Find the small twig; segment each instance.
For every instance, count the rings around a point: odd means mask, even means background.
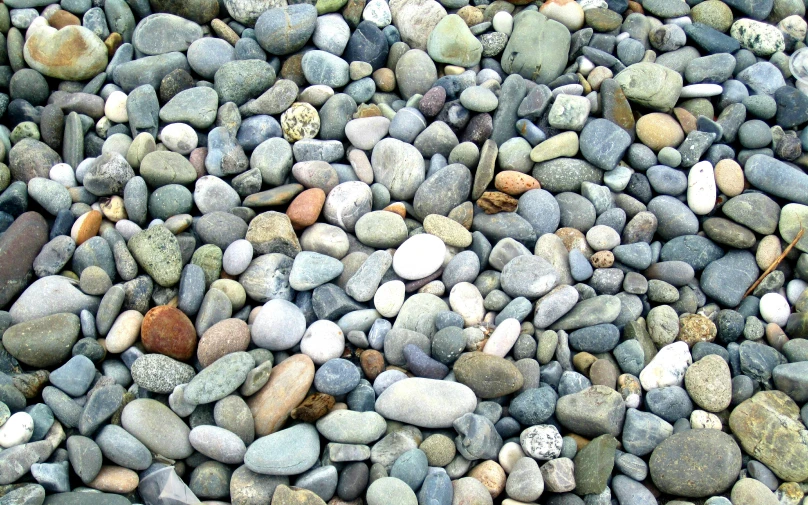
[[[765,277],[778,267],[778,266],[796,244],[803,236],[805,232],[805,229],[801,227],[799,231],[795,237],[782,253],[776,259],[751,286],[744,295],[742,299],[743,299],[753,292],[756,287],[762,282]]]

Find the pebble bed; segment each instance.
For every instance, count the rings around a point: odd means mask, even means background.
[[[808,87],[791,74],[808,71],[791,56],[806,45],[804,0],[294,0],[6,0],[0,6],[0,345],[0,505],[525,505],[808,505],[808,320],[808,153]]]

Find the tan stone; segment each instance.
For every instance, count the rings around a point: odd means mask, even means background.
[[[680,317],[680,328],[677,340],[686,342],[691,349],[697,342],[711,342],[715,339],[717,332],[716,326],[711,320],[704,316],[699,314],[687,314]]]
[[[594,268],[610,268],[614,263],[614,254],[610,251],[599,251],[591,256],[590,261]]]
[[[232,352],[246,351],[250,343],[250,331],[248,326],[243,320],[232,318],[226,319],[217,323],[204,332],[199,342],[197,352],[197,357],[201,364],[206,367],[221,357]]]
[[[738,163],[731,159],[724,159],[717,163],[714,170],[714,174],[719,191],[729,197],[733,197],[742,193],[744,189],[745,181],[742,169]]]
[[[762,238],[759,242],[755,257],[758,267],[762,270],[767,269],[779,256],[782,252],[782,246],[779,237],[773,235],[769,235]]]
[[[301,230],[315,223],[319,216],[326,199],[326,194],[321,188],[312,188],[304,191],[297,196],[289,205],[286,212],[295,230]]]
[[[518,200],[504,193],[495,191],[488,191],[483,193],[476,203],[487,214],[495,214],[501,212],[514,212],[517,208],[518,204]]]
[[[75,241],[77,246],[83,243],[98,234],[103,216],[98,210],[93,210],[82,215],[76,220],[71,229],[71,238]]]
[[[271,505],[326,505],[324,501],[316,494],[309,490],[295,487],[291,487],[281,484],[275,490],[272,499]]]
[[[103,198],[99,201],[99,205],[104,216],[105,217],[112,222],[115,223],[128,217],[124,204],[124,199],[117,195],[107,198]]]
[[[71,13],[62,9],[53,13],[48,20],[48,24],[56,29],[60,29],[70,25],[81,26],[81,20]]]
[[[518,196],[532,189],[542,189],[539,181],[527,174],[524,174],[516,171],[508,170],[497,174],[494,181],[496,188],[504,193],[513,196]]]
[[[248,403],[255,421],[256,436],[265,436],[281,429],[293,409],[299,405],[305,398],[314,378],[314,364],[309,356],[302,354],[298,354],[288,358],[272,369],[269,380],[265,386],[249,399]]]
[[[663,113],[651,113],[641,117],[636,124],[636,131],[638,139],[644,144],[655,151],[659,151],[664,147],[677,147],[683,142],[685,135],[681,126],[674,118],[667,114]]]
[[[134,471],[126,468],[115,466],[102,466],[97,476],[87,486],[105,492],[123,494],[131,493],[136,489],[139,483],[139,479],[138,474]]]
[[[28,37],[24,46],[24,57],[27,64],[32,68],[49,77],[65,80],[78,81],[91,78],[104,70],[108,62],[108,50],[102,41],[90,30],[81,26],[70,25],[58,30],[51,27],[41,27],[33,31]]]
[[[469,472],[468,476],[473,478],[481,482],[485,486],[492,498],[495,498],[501,494],[505,487],[506,481],[506,475],[502,467],[496,461],[488,460],[477,465]]]

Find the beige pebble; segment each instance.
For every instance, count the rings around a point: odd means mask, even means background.
[[[691,429],[713,429],[722,430],[722,424],[717,414],[709,413],[703,410],[694,410],[691,414],[690,419]]]
[[[670,146],[676,148],[683,142],[685,135],[683,130],[678,121],[668,114],[656,112],[642,116],[636,123],[636,131],[638,139],[644,144],[655,151],[659,151],[664,147]]]
[[[745,182],[742,168],[737,162],[731,159],[724,159],[717,163],[714,170],[714,174],[717,186],[720,192],[730,197],[737,196],[743,192]]]
[[[468,476],[478,480],[484,485],[489,492],[492,498],[495,498],[503,492],[506,482],[506,475],[502,467],[496,462],[492,460],[487,460],[477,465],[469,472]]]
[[[510,473],[517,460],[525,457],[525,454],[520,445],[520,444],[513,442],[505,443],[500,450],[498,456],[499,463],[506,473]]]
[[[114,223],[129,217],[124,206],[124,199],[117,195],[113,195],[112,197],[106,198],[100,200],[100,209],[104,216],[106,218]]]
[[[139,312],[135,310],[129,310],[123,312],[117,317],[106,338],[106,343],[107,351],[111,353],[121,353],[133,345],[137,340],[140,334],[141,325],[143,320],[143,315]]]
[[[115,466],[102,466],[97,476],[87,486],[105,492],[124,494],[133,492],[137,487],[139,483],[138,474],[132,470],[126,468]]]
[[[604,80],[609,79],[613,77],[613,72],[609,68],[602,66],[598,66],[591,71],[587,77],[587,81],[593,90],[598,91],[601,85]]]
[[[769,235],[762,238],[759,242],[755,257],[758,267],[762,270],[764,270],[772,264],[782,252],[782,246],[779,238],[774,235]]]

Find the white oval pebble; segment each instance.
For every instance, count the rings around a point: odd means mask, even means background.
[[[424,278],[435,272],[442,266],[446,251],[446,247],[443,241],[434,235],[423,233],[408,238],[396,251],[393,258],[393,267],[396,274],[407,280],[415,280]]]
[[[188,154],[196,148],[198,144],[198,136],[195,130],[189,125],[182,123],[173,123],[165,126],[159,134],[159,138],[164,145],[171,151],[179,153],[184,155]]]
[[[686,370],[692,362],[692,357],[687,343],[682,341],[677,341],[661,348],[657,354],[645,368],[641,372],[639,377],[642,387],[647,391],[658,388],[670,386],[681,386]]]
[[[792,279],[787,285],[786,291],[788,300],[790,304],[795,304],[801,295],[808,287],[808,283],[800,279]]]
[[[7,448],[13,447],[28,442],[33,433],[34,427],[34,423],[32,418],[27,412],[17,412],[7,419],[5,423],[0,428],[0,447]]]
[[[767,293],[760,299],[759,306],[760,313],[763,319],[768,323],[774,323],[784,328],[788,320],[791,310],[788,302],[785,297],[778,293]]]
[[[613,249],[620,244],[621,240],[620,235],[612,227],[604,225],[595,225],[587,231],[586,236],[587,243],[591,246],[593,250],[598,251],[609,250]]]
[[[69,165],[65,163],[59,163],[50,168],[49,174],[49,178],[63,185],[69,189],[78,185],[73,168]]]
[[[713,167],[709,161],[701,161],[693,166],[690,170],[688,176],[687,202],[690,209],[697,215],[705,215],[712,211],[715,206],[716,196],[716,185]]]
[[[692,85],[684,86],[681,91],[680,98],[706,98],[720,95],[723,91],[723,86],[716,84],[694,84]]]
[[[381,315],[386,318],[396,317],[403,304],[405,297],[405,286],[403,282],[398,280],[395,280],[384,283],[379,287],[374,296],[374,306]]]
[[[222,264],[226,273],[233,276],[241,274],[246,270],[253,258],[253,248],[251,243],[244,239],[240,239],[231,243],[226,249],[223,255]]]
[[[711,429],[722,430],[722,424],[720,419],[716,414],[707,412],[703,410],[694,410],[691,414],[690,419],[691,429]]]
[[[124,123],[128,122],[128,115],[126,107],[128,95],[121,91],[114,91],[107,98],[104,109],[105,116],[111,121],[117,123]]]
[[[518,338],[521,331],[521,324],[516,318],[508,318],[498,325],[488,340],[483,349],[483,353],[494,355],[504,358],[513,346]]]
[[[449,297],[449,302],[452,310],[462,317],[466,327],[478,325],[482,321],[485,316],[484,300],[478,289],[475,285],[468,282],[460,282],[451,289]]]
[[[144,317],[138,310],[128,310],[119,314],[106,337],[106,348],[109,353],[121,353],[133,345],[137,340],[140,334],[141,325]]]
[[[510,473],[516,461],[526,456],[520,445],[515,442],[508,442],[503,445],[498,454],[498,461],[500,465],[506,473]]]
[[[502,33],[510,37],[513,27],[513,16],[509,13],[505,11],[498,11],[494,16],[492,20],[493,27],[495,31]]]
[[[310,357],[315,364],[320,365],[331,359],[337,358],[341,356],[344,350],[344,334],[338,325],[333,322],[326,320],[319,320],[310,325],[304,334],[300,343],[300,351]]]

